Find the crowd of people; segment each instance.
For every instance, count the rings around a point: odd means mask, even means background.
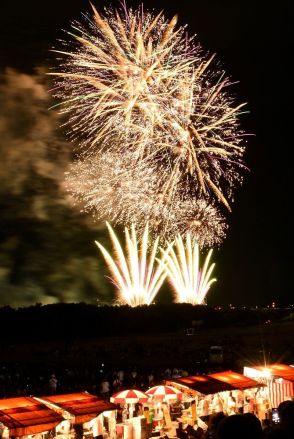
[[[256,416],[250,413],[240,414],[235,414],[231,416],[227,416],[222,413],[218,413],[210,417],[208,421],[208,427],[206,430],[196,425],[196,429],[189,425],[185,427],[180,423],[176,431],[177,439],[294,439],[294,401],[283,401],[278,408],[279,420],[276,424],[271,419],[266,419],[261,422]]]
[[[81,391],[85,391],[102,397],[107,399],[112,394],[123,388],[137,388],[143,390],[160,383],[165,379],[181,377],[193,373],[202,373],[199,371],[189,371],[179,368],[160,368],[146,369],[135,367],[115,370],[107,369],[103,363],[94,368],[88,368],[84,369],[76,368],[59,368],[53,370],[45,365],[32,367],[25,367],[17,364],[11,365],[0,366],[0,398],[3,398],[28,395],[41,395],[59,393],[69,393]]]
[[[294,439],[294,401],[283,401],[278,408],[279,420],[275,422],[270,419],[265,419],[260,421],[258,417],[251,413],[240,413],[229,416],[221,412],[214,414],[205,419],[206,425],[202,421],[203,417],[199,418],[194,426],[188,424],[184,425],[181,421],[176,429],[176,437],[179,439]],[[162,431],[161,439],[175,439],[172,436]]]
[[[0,398],[27,395],[39,395],[61,393],[67,393],[79,391],[87,391],[107,399],[114,393],[124,388],[136,388],[144,390],[154,385],[161,383],[165,379],[177,378],[182,376],[189,375],[191,371],[178,368],[173,368],[142,370],[136,367],[116,370],[115,371],[105,370],[103,363],[95,370],[86,370],[82,371],[68,368],[63,371],[49,373],[46,369],[29,371],[21,369],[17,364],[10,368],[4,366],[0,368]],[[209,426],[206,430],[198,424],[194,427],[190,425],[183,425],[180,421],[176,433],[177,439],[294,439],[294,401],[284,401],[278,408],[279,421],[275,423],[269,419],[265,419],[261,422],[253,413],[241,413],[228,416],[222,412],[199,418]],[[164,439],[168,439],[168,434],[164,433]]]

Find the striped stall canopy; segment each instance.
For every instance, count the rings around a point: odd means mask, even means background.
[[[114,403],[118,403],[133,404],[138,402],[143,403],[143,402],[147,402],[149,398],[150,397],[143,392],[139,390],[134,389],[130,389],[128,390],[123,390],[118,392],[111,396],[110,401]]]
[[[267,387],[268,397],[270,404],[272,408],[277,408],[281,402],[285,401],[286,400],[291,400],[291,399],[294,395],[294,393],[293,382],[281,379],[282,380],[278,380],[274,381],[270,380],[267,383]]]
[[[294,395],[294,368],[288,365],[276,363],[269,365],[244,367],[244,375],[255,379],[263,383],[267,386],[267,391],[269,402],[272,408],[277,408],[280,403],[288,399],[291,399]]]
[[[176,388],[171,386],[165,385],[158,385],[160,386],[155,386],[147,390],[146,392],[151,398],[158,399],[165,401],[167,401],[175,399],[181,399],[182,397],[182,392]]]

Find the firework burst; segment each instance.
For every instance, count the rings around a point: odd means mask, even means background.
[[[83,205],[83,209],[87,212],[91,212],[95,218],[100,219],[109,220],[116,224],[125,224],[129,226],[134,222],[137,226],[134,216],[136,209],[143,211],[145,204],[148,203],[148,197],[154,188],[156,176],[153,171],[153,168],[144,166],[140,161],[134,166],[132,154],[106,153],[102,153],[97,157],[89,158],[77,161],[72,164],[66,174],[66,185],[69,192],[74,199]]]
[[[172,201],[177,198],[204,199],[210,203],[215,198],[230,209],[229,201],[232,197],[235,184],[241,181],[242,158],[244,150],[238,119],[243,104],[237,106],[227,90],[230,82],[219,69],[211,70],[212,57],[205,55],[200,47],[187,38],[184,27],[176,27],[177,21],[176,17],[169,21],[165,19],[162,13],[156,16],[148,12],[143,12],[143,8],[121,12],[106,9],[103,18],[93,6],[94,16],[88,17],[85,26],[78,23],[73,24],[73,32],[69,33],[71,39],[70,48],[66,42],[64,50],[57,51],[63,59],[58,72],[51,73],[57,77],[55,95],[63,100],[62,111],[68,114],[71,134],[81,137],[81,154],[83,158],[94,158],[103,151],[109,154],[123,154],[130,151],[137,158],[131,162],[135,170],[139,160],[155,164],[161,175],[160,195]],[[154,217],[154,225],[158,220]],[[153,219],[148,218],[151,224]]]
[[[211,247],[215,245],[219,245],[225,236],[226,225],[225,220],[216,208],[202,199],[196,200],[183,196],[181,191],[169,199],[162,191],[162,172],[151,165],[145,166],[144,161],[138,161],[137,166],[133,167],[133,157],[129,154],[113,154],[101,153],[98,157],[74,162],[67,174],[67,188],[75,201],[82,204],[84,210],[93,214],[94,218],[111,220],[113,223],[130,226],[134,222],[139,238],[143,236],[146,221],[148,221],[151,235],[155,238],[159,235],[162,243],[168,240],[173,240],[175,235],[190,233],[193,241],[197,241],[200,247]]]
[[[162,260],[164,261],[169,282],[170,282],[174,289],[176,297],[176,301],[180,303],[190,303],[194,305],[204,304],[207,293],[212,283],[216,281],[216,278],[210,278],[215,265],[214,263],[209,266],[212,253],[212,250],[210,250],[203,264],[202,268],[200,268],[200,257],[198,243],[192,243],[190,234],[187,233],[185,243],[183,239],[179,234],[175,239],[175,243],[170,244],[163,254]]]
[[[166,276],[163,264],[156,260],[159,238],[156,239],[151,248],[148,245],[148,224],[146,224],[141,242],[138,241],[134,224],[131,228],[131,233],[127,228],[125,229],[126,251],[124,252],[116,235],[111,226],[107,223],[108,228],[116,255],[115,260],[109,253],[100,243],[96,241],[97,246],[101,251],[107,263],[112,274],[112,279],[118,290],[119,294],[119,303],[126,304],[132,307],[143,305],[150,305],[153,301]]]

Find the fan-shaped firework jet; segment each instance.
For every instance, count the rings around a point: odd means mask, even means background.
[[[192,200],[205,199],[210,204],[214,198],[230,209],[229,203],[235,184],[241,180],[240,173],[244,148],[241,144],[242,133],[239,129],[238,117],[243,104],[237,106],[226,90],[230,82],[218,68],[213,72],[211,66],[213,58],[204,55],[200,47],[187,38],[184,27],[176,28],[177,18],[167,21],[161,13],[155,16],[141,8],[137,10],[127,9],[121,12],[106,9],[103,18],[93,6],[93,18],[88,17],[85,26],[75,23],[70,34],[71,44],[65,43],[64,50],[57,51],[63,60],[57,72],[51,73],[57,77],[55,95],[63,100],[62,111],[69,114],[70,133],[81,138],[81,158],[93,158],[102,151],[108,154],[118,154],[133,153],[131,168],[135,170],[140,162],[142,166],[151,167],[161,174],[161,186],[157,196],[166,197],[174,210],[173,199]],[[155,230],[158,222],[157,215],[147,218]],[[142,212],[145,206],[139,201],[136,208]]]
[[[212,253],[211,249],[205,259],[202,269],[200,266],[200,259],[199,248],[197,243],[192,244],[191,237],[188,233],[186,236],[186,243],[181,236],[177,236],[174,243],[170,244],[167,250],[163,251],[163,260],[165,264],[168,279],[173,287],[176,295],[176,301],[182,303],[190,303],[194,305],[204,304],[207,293],[212,283],[216,281],[216,278],[210,278],[215,265],[214,263],[209,266]]]
[[[127,228],[125,229],[126,251],[124,252],[116,235],[111,226],[107,222],[107,225],[113,245],[116,258],[113,258],[110,254],[100,243],[96,241],[97,246],[101,251],[107,263],[112,274],[112,279],[118,290],[119,294],[119,302],[134,307],[140,305],[150,305],[153,301],[166,276],[163,264],[156,260],[156,256],[158,248],[158,237],[150,248],[148,246],[148,223],[145,228],[142,240],[139,244],[136,234],[134,224],[131,228],[131,233]]]

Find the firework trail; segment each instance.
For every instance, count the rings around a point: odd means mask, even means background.
[[[185,242],[181,236],[177,236],[174,243],[170,244],[167,249],[162,251],[163,255],[162,260],[164,261],[169,281],[174,289],[176,297],[176,301],[180,303],[189,303],[195,305],[204,304],[207,293],[212,283],[216,281],[216,278],[210,278],[215,265],[214,263],[209,266],[212,253],[212,250],[210,250],[204,261],[202,268],[200,268],[200,260],[199,247],[197,243],[192,244],[191,236],[187,233]]]
[[[56,51],[60,57],[58,72],[50,73],[56,77],[55,95],[62,100],[62,111],[69,116],[68,125],[72,136],[81,138],[81,159],[95,159],[102,151],[111,155],[133,153],[132,168],[136,170],[139,160],[161,173],[161,186],[159,196],[166,197],[175,208],[177,199],[206,200],[209,204],[216,200],[230,209],[229,201],[233,196],[233,189],[237,183],[241,182],[242,160],[244,149],[238,118],[244,104],[236,105],[227,90],[231,82],[217,67],[214,72],[211,68],[213,57],[203,54],[202,48],[186,36],[185,27],[177,27],[177,18],[167,21],[161,13],[156,16],[140,8],[136,10],[131,9],[118,12],[111,9],[106,10],[102,17],[93,6],[93,17],[87,17],[85,24],[75,23],[69,33],[70,43],[64,42],[64,49]],[[154,227],[159,220],[155,217],[148,220]],[[139,202],[137,209],[142,209]]]
[[[150,249],[148,245],[148,224],[146,225],[141,242],[139,244],[136,233],[135,227],[133,224],[130,231],[125,229],[126,250],[124,252],[116,235],[111,226],[107,223],[113,246],[116,257],[114,259],[109,253],[100,243],[96,241],[98,247],[101,251],[107,263],[112,274],[112,279],[117,288],[119,296],[118,301],[122,304],[127,304],[132,307],[143,305],[149,305],[153,303],[154,299],[166,276],[163,264],[157,261],[156,257],[158,249],[158,237]]]
[[[183,192],[179,192],[172,199],[168,199],[162,192],[162,172],[153,166],[145,166],[144,162],[138,161],[137,168],[133,166],[132,158],[129,154],[109,153],[101,153],[98,157],[77,161],[72,165],[67,174],[66,181],[67,188],[75,202],[82,205],[84,210],[93,214],[93,218],[108,220],[115,224],[126,225],[130,228],[132,223],[136,224],[137,235],[140,239],[143,235],[146,222],[149,221],[149,230],[154,239],[160,237],[161,242],[173,240],[175,235],[190,233],[193,241],[197,241],[200,247],[210,247],[220,244],[225,236],[226,224],[224,218],[213,204],[209,204],[203,199],[195,200],[188,197],[183,197]]]

